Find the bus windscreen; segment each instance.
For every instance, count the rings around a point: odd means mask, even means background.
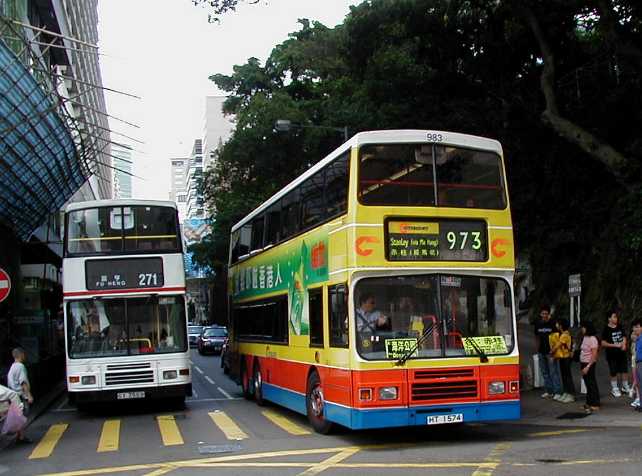
[[[187,351],[184,296],[150,296],[131,298],[93,299],[76,300],[67,302],[67,332],[68,354],[70,358],[88,358],[183,352]]]

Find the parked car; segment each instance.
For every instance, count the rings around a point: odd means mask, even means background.
[[[192,326],[188,326],[188,332],[189,346],[192,347],[197,347],[198,345],[198,340],[203,330],[203,326],[195,325],[190,325]]]
[[[202,332],[198,340],[198,351],[200,355],[210,352],[217,354],[221,354],[223,343],[227,336],[227,331],[226,327],[214,326],[212,327],[205,327]]]

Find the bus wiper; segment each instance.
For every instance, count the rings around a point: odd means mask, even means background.
[[[405,364],[410,357],[419,347],[432,333],[434,327],[434,323],[431,326],[425,329],[421,335],[417,340],[413,347],[408,350],[399,358],[395,364],[395,366],[400,366]]]
[[[489,360],[486,354],[485,353],[478,345],[474,340],[474,338],[470,337],[468,341],[474,349],[477,354],[479,357],[481,363],[487,363]]]

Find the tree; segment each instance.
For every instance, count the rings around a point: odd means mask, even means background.
[[[332,29],[303,19],[300,28],[274,49],[264,64],[253,58],[234,68],[233,75],[212,75],[213,82],[230,94],[224,109],[236,117],[237,130],[220,152],[214,169],[206,175],[207,200],[215,211],[215,231],[207,257],[224,271],[230,227],[246,213],[338,145],[340,137],[326,131],[306,129],[279,136],[271,129],[277,118],[307,124],[348,126],[351,132],[373,129],[412,128],[451,130],[493,137],[502,141],[506,155],[518,250],[530,255],[537,287],[534,299],[564,304],[567,273],[582,272],[586,279],[588,304],[596,312],[616,302],[632,310],[635,296],[642,290],[641,278],[622,278],[621,271],[636,273],[641,263],[642,223],[639,216],[642,107],[640,37],[640,8],[636,2],[615,0],[496,1],[492,0],[385,0],[353,6],[343,24]]]

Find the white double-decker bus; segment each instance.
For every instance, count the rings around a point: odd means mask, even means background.
[[[65,211],[65,228],[63,274],[64,308],[66,345],[67,383],[70,401],[82,405],[94,402],[135,399],[164,398],[182,401],[191,394],[191,375],[188,346],[184,264],[177,210],[174,202],[139,200],[103,200],[69,204]]]

